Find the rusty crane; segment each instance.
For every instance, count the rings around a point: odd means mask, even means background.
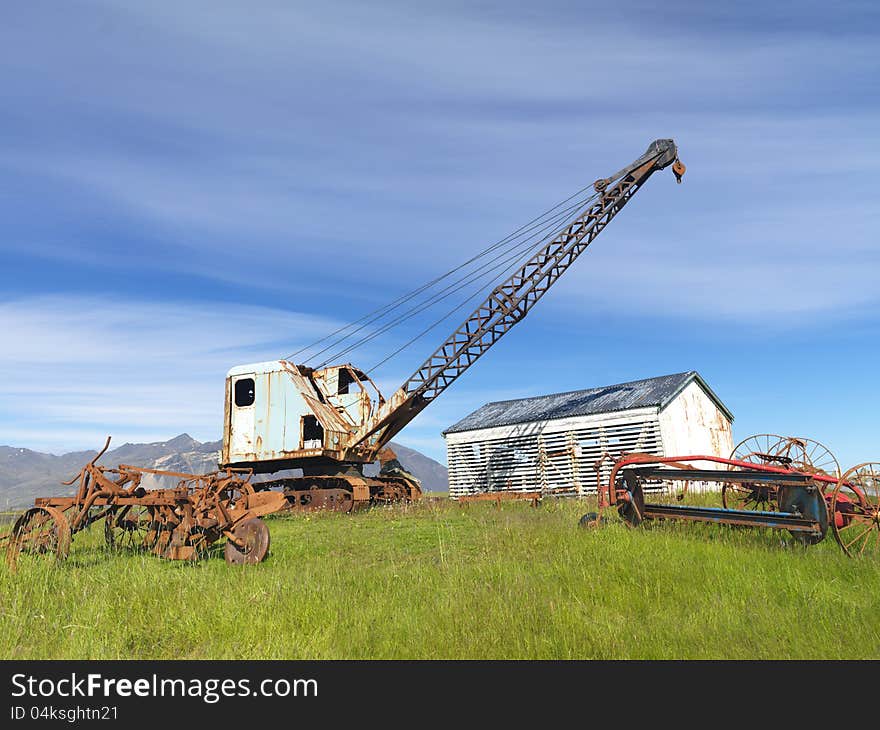
[[[304,476],[277,478],[262,484],[283,490],[294,509],[334,508],[347,510],[360,503],[417,498],[421,491],[417,480],[403,470],[388,447],[389,441],[522,319],[656,171],[671,166],[679,183],[685,170],[672,139],[654,140],[643,155],[610,177],[597,180],[585,207],[581,206],[509,276],[500,283],[388,399],[383,396],[365,371],[347,363],[315,368],[282,360],[240,366],[230,370],[227,377],[221,468],[249,468],[260,474],[300,468]],[[376,478],[365,477],[363,467],[377,460],[384,466]]]

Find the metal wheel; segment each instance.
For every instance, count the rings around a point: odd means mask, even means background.
[[[852,468],[841,477],[833,492],[831,500],[832,528],[835,538],[845,553],[852,557],[863,556],[880,557],[880,463],[864,463]]]
[[[733,483],[725,483],[722,487],[722,500],[724,508],[741,510],[762,511],[777,511],[777,491],[775,487],[763,484]]]
[[[582,516],[579,521],[579,527],[586,529],[592,529],[600,526],[601,520],[602,519],[597,512],[589,512]]]
[[[731,459],[754,464],[777,466],[807,473],[839,477],[840,473],[839,463],[829,449],[819,442],[806,438],[781,436],[773,434],[758,434],[739,442],[731,454]],[[722,501],[725,508],[762,511],[775,511],[779,510],[777,490],[773,486],[729,483],[722,486]],[[820,489],[825,486],[819,483]]]
[[[225,559],[228,564],[255,564],[261,562],[266,556],[269,550],[270,536],[268,528],[263,520],[256,518],[252,518],[239,523],[233,530],[234,537],[239,541],[240,545],[228,540],[225,546]]]
[[[618,512],[628,526],[635,527],[639,526],[643,522],[644,518],[645,503],[643,491],[640,483],[637,480],[632,487],[628,488],[629,496],[629,500],[619,503],[618,508]]]
[[[758,511],[778,511],[775,487],[759,484],[735,483],[725,483],[722,487],[722,503],[725,508]],[[773,434],[757,434],[741,441],[730,454],[730,459],[757,464],[769,464],[780,444],[786,438]],[[738,469],[732,465],[729,469]]]
[[[157,535],[153,527],[153,519],[152,510],[148,507],[136,505],[116,509],[106,516],[104,525],[105,531],[105,541],[108,549],[115,550],[138,551],[149,548]]]
[[[838,461],[829,449],[819,442],[812,439],[800,437],[780,436],[773,434],[758,434],[741,441],[734,449],[729,458],[750,463],[784,467],[808,473],[821,474],[837,478],[841,475]]]
[[[28,510],[17,519],[13,527],[7,549],[7,562],[14,570],[20,553],[39,554],[54,554],[56,560],[63,560],[69,553],[71,538],[71,530],[68,520],[60,510],[52,507],[35,507]]]

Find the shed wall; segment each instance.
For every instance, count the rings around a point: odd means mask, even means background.
[[[447,443],[450,495],[456,497],[483,491],[532,491],[537,489],[563,496],[575,496],[597,491],[596,463],[604,453],[618,454],[624,450],[663,454],[663,447],[657,408],[647,408],[623,412],[554,420],[446,434]],[[611,462],[606,460],[600,470],[603,480],[609,476]]]
[[[666,455],[712,455],[728,458],[733,450],[732,428],[731,423],[698,383],[692,381],[681,393],[660,412],[659,417],[662,438]]]
[[[598,478],[605,482],[609,477],[613,460],[623,452],[638,452],[666,455],[706,454],[728,457],[733,448],[731,422],[697,382],[691,382],[661,411],[654,407],[451,433],[446,434],[450,495],[456,497],[484,491],[541,491],[562,496],[576,496],[596,492]],[[606,453],[613,458],[601,459]]]

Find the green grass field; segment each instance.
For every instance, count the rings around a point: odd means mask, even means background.
[[[75,536],[70,558],[58,566],[42,558],[24,557],[16,574],[0,566],[0,658],[9,659],[248,658],[342,659],[347,658],[880,658],[880,563],[844,557],[831,536],[818,546],[802,548],[785,533],[666,522],[632,530],[615,520],[592,532],[576,528],[584,503],[547,502],[537,509],[522,503],[461,507],[446,501],[426,501],[417,505],[380,508],[351,515],[325,514],[271,518],[272,553],[265,563],[249,567],[227,566],[220,555],[194,565],[164,561],[151,555],[108,553],[100,524]]]

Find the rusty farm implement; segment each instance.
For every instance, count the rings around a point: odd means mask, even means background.
[[[809,439],[763,435],[748,438],[737,446],[730,458],[709,455],[659,456],[648,454],[626,454],[616,461],[607,480],[598,483],[599,513],[589,513],[581,518],[581,526],[593,526],[599,523],[602,510],[613,505],[626,524],[636,527],[647,521],[669,519],[785,530],[806,546],[822,541],[830,529],[843,551],[849,556],[880,555],[880,463],[861,464],[841,474],[835,458],[823,445]],[[721,491],[723,507],[683,504],[691,486]],[[657,495],[674,495],[674,499],[658,501]]]
[[[268,528],[261,517],[286,508],[287,501],[282,493],[254,490],[249,470],[228,469],[207,474],[195,475],[122,465],[112,470],[96,464],[109,445],[109,437],[104,447],[67,485],[78,485],[74,496],[40,498],[16,520],[10,532],[5,536],[8,564],[14,568],[21,554],[45,554],[60,559],[67,558],[73,535],[102,520],[107,547],[149,551],[163,558],[175,560],[196,560],[206,555],[213,544],[225,537],[225,560],[231,564],[258,563],[267,555],[270,539]],[[176,487],[147,489],[141,483],[146,474],[178,480]]]

